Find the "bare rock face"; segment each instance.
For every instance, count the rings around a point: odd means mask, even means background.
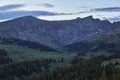
[[[119,22],[117,24],[113,23],[113,24],[106,20],[100,21],[102,20],[97,19],[93,19],[93,17],[91,16],[83,18],[77,18],[72,20],[56,21],[47,21],[38,19],[32,16],[26,16],[24,17],[23,17],[15,19],[9,21],[1,22],[0,25],[0,36],[3,37],[18,38],[16,39],[27,40],[37,42],[41,44],[43,44],[53,48],[58,48],[62,47],[66,45],[72,44],[72,43],[88,39],[89,38],[94,35],[99,34],[111,32],[116,30],[120,29],[120,26],[115,27]]]

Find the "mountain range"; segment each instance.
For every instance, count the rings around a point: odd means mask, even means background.
[[[13,38],[22,40],[26,40],[42,44],[43,45],[53,48],[58,49],[71,44],[86,40],[90,38],[95,35],[109,33],[120,30],[120,22],[116,22],[112,23],[106,20],[95,19],[91,16],[90,16],[83,18],[79,18],[79,17],[75,19],[69,20],[56,21],[52,21],[42,20],[32,16],[26,16],[18,18],[12,20],[1,22],[0,23],[0,37],[9,38]]]

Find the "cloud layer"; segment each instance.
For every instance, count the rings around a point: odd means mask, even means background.
[[[90,10],[93,11],[97,11],[110,12],[120,12],[120,7],[108,7],[104,8],[97,8]]]
[[[69,13],[61,13],[57,12],[59,13],[46,11],[42,10],[44,11],[38,10],[34,10],[36,11],[30,10],[29,11],[27,10],[22,11],[18,8],[22,8],[28,6],[25,4],[10,4],[8,5],[0,6],[0,20],[12,19],[15,18],[23,16],[28,16],[29,15],[37,17],[40,16],[51,16],[60,15],[58,16],[63,15],[71,15],[69,16],[74,15],[82,14],[89,13],[87,14],[93,13],[91,14],[98,12],[96,13],[103,12],[107,12],[105,13],[112,12],[120,12],[120,7],[109,7],[99,8],[95,8],[83,11],[77,12],[73,13],[75,12]],[[42,3],[40,4],[32,4],[35,6],[39,6],[47,8],[51,8],[56,7],[54,5],[47,3]],[[120,17],[118,18],[119,17],[114,17],[112,18],[108,18],[106,19],[113,20],[119,20],[120,18]],[[106,17],[105,15],[104,17]]]
[[[45,11],[42,11],[38,10],[34,11],[30,10],[32,11],[23,10],[25,11],[21,11],[17,8],[21,8],[27,6],[24,4],[10,4],[8,5],[0,6],[0,20],[10,19],[19,17],[24,16],[30,15],[33,16],[37,16],[35,17],[40,16],[47,16],[60,15],[57,13]],[[50,7],[48,8],[53,7],[55,7],[53,5],[46,3],[42,4],[39,4],[39,6],[48,7],[46,8]]]
[[[7,11],[20,8],[26,5],[22,4],[8,4],[10,5],[5,5],[0,7],[0,11]]]
[[[47,3],[43,3],[41,4],[37,4],[37,6],[39,6],[47,8],[53,8],[54,6],[54,5]]]
[[[40,16],[50,16],[59,15],[59,14],[51,12],[43,11],[7,11],[9,12],[0,13],[0,20],[9,19],[15,18],[23,16],[31,15],[32,16],[37,16],[35,17]]]
[[[112,21],[110,22],[115,22],[120,21],[120,16],[114,16],[116,17],[107,18],[105,19]]]
[[[22,11],[21,11],[17,8],[20,8],[26,6],[25,4],[12,4],[8,5],[2,6],[0,8],[0,20],[12,19],[15,18],[23,16],[28,16],[29,15],[37,17],[40,16],[48,16],[61,15],[71,15],[80,14],[78,13],[59,13],[46,11],[42,11],[38,10],[32,11],[33,10],[29,11],[26,10]],[[46,3],[42,4],[37,4],[40,6],[49,8],[54,7],[53,5]]]

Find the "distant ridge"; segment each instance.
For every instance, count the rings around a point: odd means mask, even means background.
[[[77,42],[82,41],[88,39],[93,36],[98,34],[109,33],[118,30],[120,30],[120,22],[112,23],[106,20],[95,19],[91,16],[90,16],[83,18],[79,18],[79,17],[75,19],[70,20],[52,21],[42,20],[32,16],[25,16],[23,17],[22,17],[7,21],[3,22],[0,23],[0,37],[10,38],[14,38],[18,39],[31,41],[35,42],[48,46],[52,48],[60,48],[67,45]]]

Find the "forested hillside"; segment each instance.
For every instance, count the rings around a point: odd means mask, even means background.
[[[114,63],[111,62],[106,65],[104,65],[101,63],[107,60],[111,61],[113,59],[119,58],[120,60],[120,54],[115,54],[117,55],[112,55],[108,57],[102,56],[100,56],[94,57],[87,61],[80,61],[76,63],[71,66],[64,68],[60,68],[56,70],[55,71],[40,75],[35,75],[27,78],[24,80],[119,80],[120,78],[120,61],[117,61]]]
[[[0,37],[0,80],[119,80],[120,78],[120,32],[118,29],[118,31],[100,34],[97,34],[89,39],[68,45],[61,48],[54,49],[42,44],[26,40],[22,40],[13,38],[6,38]]]
[[[78,42],[64,47],[63,49],[67,50],[65,51],[75,52],[84,53],[91,52],[95,52],[100,50],[104,50],[110,53],[119,53],[120,51],[120,31],[118,31],[116,32],[110,33],[97,35],[92,37],[89,39],[85,41]]]

